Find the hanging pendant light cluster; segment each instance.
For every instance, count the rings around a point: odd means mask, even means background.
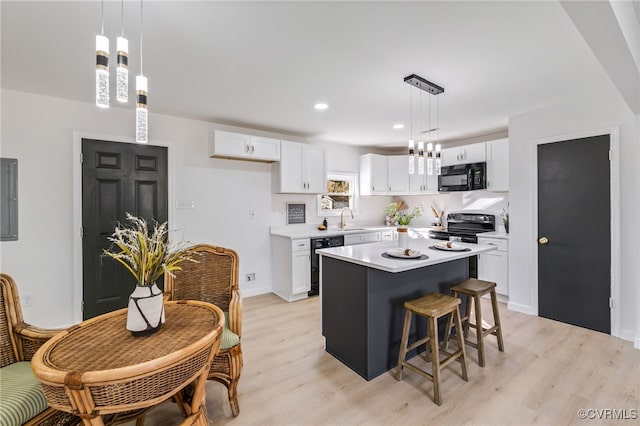
[[[109,40],[104,34],[104,0],[101,0],[101,34],[96,36],[96,105],[101,108],[108,108],[110,100],[109,73]],[[143,19],[143,0],[140,0],[140,75],[136,77],[136,143],[148,143],[148,110],[147,106],[148,82],[142,71],[142,41]],[[121,0],[121,35],[117,37],[116,50],[117,59],[116,72],[116,98],[119,103],[128,103],[129,81],[128,57],[129,49],[129,44],[124,35],[124,0]]]
[[[434,144],[429,141],[432,129],[431,126],[431,98],[429,98],[429,129],[427,133],[428,141],[426,145],[427,154],[426,165],[426,173],[433,176],[434,170],[434,156],[435,158],[435,175],[441,175],[441,146],[439,142],[439,101],[437,97],[437,117],[436,132],[437,138],[434,152]],[[436,96],[444,92],[444,88],[430,82],[415,74],[413,74],[404,78],[404,82]],[[409,174],[415,174],[414,164],[415,160],[415,152],[412,126],[413,120],[412,103],[412,99],[410,96],[411,108],[411,138],[409,141]],[[418,174],[425,174],[424,159],[424,151],[425,145],[423,140],[418,141]],[[420,127],[422,130],[422,94],[420,91]]]

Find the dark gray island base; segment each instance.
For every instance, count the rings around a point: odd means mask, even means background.
[[[326,350],[368,381],[396,366],[404,318],[404,302],[434,292],[449,294],[449,285],[469,279],[469,261],[468,257],[400,272],[388,272],[322,255],[322,281],[321,286],[322,308],[322,332],[326,339]],[[409,343],[413,342],[426,334],[426,319],[414,316]],[[443,334],[444,320],[440,324],[439,336]],[[424,346],[420,345],[420,351],[424,351]]]

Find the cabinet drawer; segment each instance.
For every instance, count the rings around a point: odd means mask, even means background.
[[[504,239],[493,238],[485,237],[478,237],[478,244],[492,245],[497,247],[497,250],[502,251],[508,251],[508,241]]]
[[[291,243],[291,250],[294,251],[309,251],[310,249],[310,239],[293,239]]]

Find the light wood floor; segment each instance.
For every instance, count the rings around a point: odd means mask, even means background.
[[[477,366],[477,352],[468,346],[469,382],[462,381],[459,364],[454,363],[444,370],[441,383],[443,406],[432,403],[432,384],[405,368],[403,381],[397,382],[390,371],[368,382],[325,352],[319,324],[319,297],[288,303],[270,294],[244,299],[243,339],[244,366],[239,386],[240,416],[231,417],[224,386],[215,382],[207,382],[207,411],[213,425],[559,425],[599,425],[603,424],[638,425],[640,420],[579,420],[578,409],[625,409],[629,418],[635,409],[640,417],[640,351],[633,348],[632,343],[600,333],[545,319],[510,311],[501,303],[500,313],[504,329],[505,353],[499,353],[495,337],[486,338],[486,368]],[[148,414],[146,425],[175,425],[182,419],[173,403],[165,403]],[[489,305],[482,310],[491,322]]]

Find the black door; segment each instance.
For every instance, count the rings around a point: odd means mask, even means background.
[[[538,307],[540,316],[610,334],[610,310],[609,303],[611,283],[610,186],[609,134],[592,137],[538,145]]]
[[[82,144],[83,161],[82,172],[83,274],[83,318],[86,319],[127,306],[128,297],[135,287],[135,279],[123,266],[103,254],[103,250],[109,247],[110,243],[107,239],[113,232],[117,223],[126,223],[126,212],[146,219],[150,225],[154,221],[163,222],[168,220],[168,199],[167,148],[154,146],[83,139]]]

